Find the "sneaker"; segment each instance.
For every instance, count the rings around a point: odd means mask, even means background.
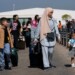
[[[75,68],[75,64],[74,63],[71,65],[74,69]]]
[[[10,62],[8,66],[9,67],[11,68],[12,66]]]
[[[0,67],[0,71],[3,71],[4,69],[4,67]]]

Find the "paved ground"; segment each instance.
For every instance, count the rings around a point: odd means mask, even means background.
[[[10,71],[5,71],[5,70],[2,72],[0,72],[0,75],[75,75],[75,68],[67,67],[68,64],[70,64],[70,59],[68,55],[68,51],[67,48],[65,48],[62,46],[58,44],[57,44],[55,48],[54,56],[53,59],[53,63],[58,67],[54,68],[53,68],[48,71],[44,71],[38,68],[28,68],[29,64],[28,50],[28,49],[20,51],[19,52],[19,66],[15,68],[11,68],[13,69]]]

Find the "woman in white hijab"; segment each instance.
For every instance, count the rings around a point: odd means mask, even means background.
[[[43,60],[44,69],[48,69],[55,66],[52,65],[52,58],[54,49],[56,42],[56,35],[60,41],[60,36],[57,25],[56,21],[53,17],[52,14],[53,16],[53,9],[51,8],[46,8],[43,15],[42,16],[39,24],[37,30],[36,28],[35,41],[33,42],[37,42],[37,40],[40,34],[40,41],[42,46],[42,50]],[[51,39],[52,37],[52,41]],[[48,34],[49,33],[51,34]],[[54,35],[53,36],[53,34],[54,34]],[[53,39],[54,39],[54,40],[53,41]]]

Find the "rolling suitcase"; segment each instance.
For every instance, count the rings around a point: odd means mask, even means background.
[[[18,39],[17,48],[17,49],[24,50],[25,48],[25,40],[22,40],[25,38],[22,37]]]

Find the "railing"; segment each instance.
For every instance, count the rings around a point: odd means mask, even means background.
[[[66,32],[68,31],[66,29],[62,29],[64,30],[60,31],[61,36],[61,40],[60,44],[61,44],[66,47],[68,47],[68,43],[70,36],[70,34]]]

